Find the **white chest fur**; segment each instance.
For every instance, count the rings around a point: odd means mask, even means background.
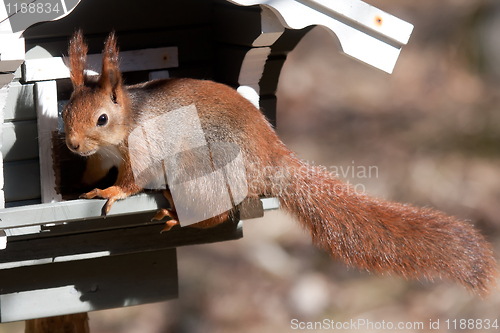
[[[104,147],[100,149],[100,150],[96,152],[101,156],[102,162],[101,166],[103,170],[108,170],[115,166],[115,167],[119,167],[119,166],[123,160],[122,156],[117,148],[113,146],[107,146],[109,147]]]

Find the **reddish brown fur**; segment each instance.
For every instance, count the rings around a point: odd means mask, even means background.
[[[86,313],[77,313],[79,314],[74,314],[52,317],[27,320],[25,326],[25,333],[89,333],[88,314]]]
[[[101,75],[99,79],[99,84],[108,94],[112,94],[120,92],[118,90],[114,91],[117,87],[121,86],[122,82],[121,75],[119,69],[119,60],[118,55],[119,49],[117,48],[114,31],[108,37],[105,43],[103,54],[102,68]]]
[[[83,37],[83,32],[80,30],[75,33],[73,37],[70,41],[69,47],[70,69],[70,77],[74,87],[78,87],[83,85],[85,81],[85,74],[84,72],[88,47],[84,42]]]
[[[294,156],[279,139],[261,112],[233,89],[218,83],[188,79],[159,80],[128,87],[123,86],[120,79],[113,81],[106,73],[117,71],[117,51],[113,36],[106,43],[103,65],[103,74],[99,79],[97,88],[91,84],[75,91],[64,113],[67,134],[74,132],[85,137],[85,133],[94,133],[95,110],[105,105],[121,116],[125,126],[111,126],[101,135],[121,138],[120,142],[115,144],[123,158],[117,183],[106,190],[95,190],[84,197],[100,196],[109,199],[106,209],[115,201],[142,190],[135,183],[130,169],[130,158],[127,146],[127,137],[132,129],[149,119],[184,106],[195,104],[207,142],[230,142],[238,145],[244,157],[250,196],[256,198],[263,196],[274,196],[279,198],[283,208],[296,217],[305,228],[309,230],[315,243],[351,266],[382,273],[396,273],[408,278],[432,278],[437,276],[457,281],[478,294],[485,294],[495,283],[497,269],[491,247],[479,233],[470,224],[436,211],[380,200],[354,191],[351,187],[320,168],[308,166]],[[107,85],[112,87],[118,96],[116,110],[110,101]],[[202,223],[206,227],[222,222],[222,216]],[[199,196],[214,195],[209,188],[201,186]],[[97,138],[96,145],[106,146],[110,142]],[[78,34],[72,44],[82,42]],[[82,92],[84,88],[88,91],[89,96]]]

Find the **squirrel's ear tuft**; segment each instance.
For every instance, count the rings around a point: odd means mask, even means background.
[[[107,38],[103,52],[102,69],[101,75],[99,79],[99,85],[104,89],[114,96],[117,88],[121,86],[122,82],[121,75],[119,70],[119,66],[118,49],[116,45],[115,33],[113,31]]]
[[[85,81],[85,75],[84,71],[87,57],[88,47],[83,38],[83,33],[81,29],[74,33],[70,41],[69,46],[68,52],[69,56],[70,78],[75,88],[83,85]]]

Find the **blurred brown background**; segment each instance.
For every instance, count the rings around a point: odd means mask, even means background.
[[[415,27],[408,46],[404,47],[393,74],[388,75],[339,54],[329,34],[320,27],[312,29],[289,56],[282,73],[279,87],[278,132],[285,143],[303,159],[332,168],[365,167],[376,166],[378,173],[367,178],[349,173],[347,180],[374,195],[392,200],[433,207],[474,222],[494,245],[498,259],[500,251],[500,6],[499,1],[441,0],[408,0],[404,1],[370,0],[370,4],[412,23]],[[332,261],[328,255],[312,246],[309,237],[290,217],[278,212],[269,212],[263,219],[246,221],[244,228],[245,237],[238,241],[178,249],[180,288],[180,299],[171,302],[90,313],[91,333],[182,332],[292,332],[291,320],[318,321],[325,319],[348,321],[360,318],[377,322],[423,322],[428,332],[429,320],[440,321],[440,332],[446,332],[445,319],[500,319],[500,291],[495,291],[485,301],[471,295],[461,287],[441,280],[430,282],[407,281],[398,277],[372,275],[347,268],[341,263]],[[0,332],[23,332],[24,323],[0,324]]]

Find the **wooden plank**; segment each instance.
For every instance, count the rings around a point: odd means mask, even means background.
[[[260,101],[260,106],[262,111],[270,123],[275,127],[277,126],[276,110],[276,106],[277,102],[276,96],[272,95],[268,95],[266,96],[261,96]]]
[[[0,127],[0,208],[5,208],[5,201],[3,189],[4,187],[4,182],[3,161],[3,157],[1,149],[4,145],[3,140],[3,131]],[[5,86],[0,89],[0,124],[4,123],[4,114],[3,110],[5,109],[7,102],[8,98],[9,86]],[[4,232],[0,236],[0,247],[3,247],[4,240],[6,240]]]
[[[6,248],[7,244],[7,235],[5,231],[4,230],[0,230],[0,250],[4,250]]]
[[[241,66],[244,59],[246,55],[251,48],[247,47],[231,45],[222,45],[216,49],[215,60],[216,64],[215,66],[214,77],[216,81],[231,85],[236,87],[240,85],[238,82]]]
[[[286,60],[286,56],[280,56],[270,56],[267,61],[264,68],[261,79],[259,83],[261,95],[273,95],[276,93],[282,68]]]
[[[354,21],[353,26],[359,25],[361,30],[368,30],[382,35],[400,44],[407,44],[413,29],[413,25],[385,12],[370,5],[362,1],[357,1],[353,0],[347,1],[337,1],[333,2],[328,0],[309,0],[318,11],[325,11],[329,13],[334,12],[349,21]]]
[[[69,70],[64,63],[63,58],[59,57],[50,58],[34,59],[25,61],[22,67],[22,75],[23,81],[28,82],[33,82],[47,80],[54,80],[64,78],[69,78]],[[94,71],[87,71],[87,75],[97,75],[98,73]]]
[[[213,14],[214,37],[216,41],[231,44],[252,47],[253,42],[261,35],[261,11],[260,7],[243,7],[225,4],[214,5]]]
[[[38,159],[32,160],[10,162],[4,163],[4,181],[5,179],[4,192],[6,203],[10,201],[16,201],[40,198],[40,168]]]
[[[156,71],[151,71],[149,74],[149,80],[163,79],[170,78],[170,75],[168,70],[160,70]]]
[[[285,29],[285,31],[275,43],[271,47],[272,51],[271,56],[281,55],[286,57],[287,54],[295,48],[295,47],[306,34],[314,28],[314,26],[310,26],[302,29],[297,30],[293,29]]]
[[[282,24],[287,28],[298,29],[313,25],[319,25],[327,28],[332,36],[339,51],[358,60],[391,74],[402,48],[406,43],[413,29],[412,25],[383,12],[359,0],[334,1],[322,0],[292,1],[277,1],[269,2],[265,0],[250,1],[246,0],[228,0],[234,3],[244,5],[253,5],[260,4],[271,7],[274,12],[278,15]],[[370,25],[365,24],[364,17],[371,21]],[[389,29],[385,30],[386,25]]]
[[[263,198],[261,200],[264,212],[265,211],[267,211],[276,210],[280,208],[280,203],[278,198]]]
[[[7,162],[38,158],[39,151],[38,150],[38,132],[36,120],[27,120],[29,121],[7,122],[2,125],[2,139],[3,143],[1,149],[2,154],[4,157],[4,162]]]
[[[8,16],[7,9],[4,5],[2,9],[0,6],[0,20],[2,21],[0,24],[0,33],[5,34],[11,34],[12,32],[12,28],[10,24],[9,20],[5,20]]]
[[[40,198],[36,198],[38,199],[23,200],[19,201],[12,201],[8,202],[5,204],[5,208],[10,208],[29,205],[41,204],[41,202]]]
[[[82,28],[85,34],[107,34],[113,30],[118,32],[141,30],[148,32],[167,27],[179,27],[198,24],[209,24],[211,20],[211,11],[212,1],[200,0],[165,1],[157,0],[145,2],[135,1],[124,5],[123,1],[115,0],[86,0],[81,2],[67,18],[63,20],[42,23],[27,29],[23,35],[26,39],[37,38],[51,38],[70,35],[77,27]]]
[[[138,71],[178,67],[178,52],[177,47],[164,47],[162,48],[155,48],[120,52],[120,70],[123,72]],[[69,78],[69,70],[61,57],[56,57],[52,58],[47,58],[26,60],[23,66],[23,77],[24,81],[29,82]],[[93,75],[97,75],[101,68],[102,64],[102,54],[90,54],[87,59],[88,74]]]
[[[260,200],[256,199],[252,199],[246,198],[240,205],[240,219],[244,220],[245,219],[259,218],[264,216],[263,202]]]
[[[0,88],[1,88],[7,85],[12,81],[14,77],[14,73],[0,73]]]
[[[285,29],[276,14],[268,7],[262,7],[261,18],[261,35],[251,44],[255,47],[264,46],[269,46],[274,44],[281,36],[284,33]]]
[[[6,229],[5,231],[7,236],[10,237],[17,237],[22,235],[31,234],[36,234],[40,232],[41,228],[41,226],[29,226],[31,227],[18,228]]]
[[[260,87],[259,83],[262,77],[268,57],[271,52],[271,48],[265,47],[252,48],[232,46],[219,47],[217,55],[216,80],[232,85],[244,86],[248,86],[254,89],[260,95]],[[277,77],[275,83],[277,86]]]
[[[11,72],[11,73],[15,72],[22,64],[24,61],[24,59],[19,59],[17,60],[4,60],[0,61],[0,72],[4,72],[3,73],[7,72]],[[12,78],[15,76],[12,73]]]
[[[129,306],[163,301],[178,298],[178,283],[176,249],[169,249],[142,253],[98,258],[87,260],[53,263],[43,265],[15,268],[0,271],[2,283],[0,287],[0,323],[67,314]]]
[[[170,77],[175,78],[184,78],[207,79],[214,79],[214,68],[213,64],[204,62],[199,62],[201,63],[192,64],[188,66],[185,66],[174,69],[169,70]]]
[[[228,5],[214,5],[214,36],[217,41],[230,44],[254,47],[270,46],[279,38],[284,31],[284,27],[274,13],[268,7],[248,7],[250,8]]]
[[[259,94],[260,90],[259,83],[261,79],[268,56],[272,50],[268,47],[260,47],[251,49],[246,53],[241,65],[238,78],[238,84],[242,86],[247,86],[251,87]]]
[[[0,190],[0,206],[5,207],[5,201],[4,190],[2,190],[4,189]],[[3,172],[3,163],[1,163],[2,165],[1,171]],[[3,184],[3,179],[2,182]]]
[[[30,84],[23,85],[18,82],[13,82],[10,84],[9,95],[8,93],[7,103],[4,110],[4,121],[36,119],[36,113],[34,101],[33,91],[34,85]]]
[[[48,237],[59,236],[78,233],[84,233],[133,227],[148,225],[157,225],[157,230],[161,230],[163,226],[163,222],[159,221],[151,221],[152,217],[156,214],[156,210],[145,213],[130,214],[104,218],[82,220],[75,223],[59,222],[20,228],[5,229],[8,236],[16,236],[10,240],[16,241],[19,240],[30,239],[36,237]],[[243,220],[261,217],[261,209],[265,211],[279,209],[279,201],[275,198],[264,198],[260,199],[262,203],[253,208],[257,210],[248,212],[247,208],[241,207],[240,212],[240,219]],[[166,201],[162,207],[168,207]],[[37,204],[32,202],[24,202],[22,203]]]
[[[141,30],[133,31],[128,31],[123,33],[117,32],[117,43],[121,53],[131,50],[178,46],[178,59],[182,66],[193,62],[204,61],[209,61],[213,56],[213,39],[212,29],[210,24],[188,26],[165,28],[145,32]],[[45,51],[54,56],[67,55],[69,36],[74,30],[68,31],[65,36],[54,38],[26,40],[26,49],[31,51],[35,47],[42,47]],[[89,47],[89,54],[101,54],[103,47],[103,43],[109,31],[99,34],[93,35],[84,30],[86,40]],[[29,59],[39,58],[35,56]]]
[[[6,250],[0,251],[0,277],[3,269],[41,264],[61,260],[60,257],[69,258],[65,260],[77,260],[83,258],[82,255],[92,254],[100,256],[111,256],[172,248],[189,245],[211,243],[242,238],[242,224],[229,221],[209,229],[201,229],[189,227],[176,227],[168,232],[160,233],[164,223],[157,223],[152,224],[146,218],[151,218],[151,214],[135,214],[136,223],[143,222],[141,226],[73,234],[40,237],[18,240],[14,237],[9,237]]]
[[[33,225],[40,225],[50,223],[67,222],[71,222],[88,219],[96,219],[102,217],[102,208],[107,200],[101,199],[93,199],[91,200],[79,199],[52,203],[45,203],[33,206],[22,206],[0,210],[0,229],[5,229],[23,227]],[[150,213],[155,212],[162,207],[168,207],[167,202],[159,192],[154,194],[141,194],[130,197],[124,200],[120,200],[114,203],[107,217],[119,216],[136,213]],[[20,162],[6,163],[6,169],[21,167]],[[39,168],[34,169],[31,173]],[[36,163],[37,168],[39,163]]]
[[[35,87],[38,133],[38,139],[40,170],[41,192],[42,203],[57,202],[62,200],[61,195],[56,192],[56,188],[55,175],[53,165],[54,165],[52,155],[53,150],[52,139],[52,133],[58,130],[58,112],[57,87],[55,81],[49,81],[45,82],[36,82]]]
[[[0,72],[13,72],[21,65],[24,60],[25,50],[25,43],[24,38],[19,38],[19,34],[0,34]]]
[[[36,24],[36,23],[61,19],[63,17],[67,16],[73,10],[76,3],[72,0],[68,0],[62,1],[57,0],[48,2],[51,7],[49,9],[45,6],[47,2],[43,1],[43,6],[39,7],[36,5],[42,1],[39,1],[30,6],[31,3],[25,5],[29,6],[17,8],[16,1],[9,1],[11,6],[8,7],[9,11],[9,22],[12,28],[12,31],[20,34],[29,27]],[[18,6],[21,3],[17,2]]]
[[[77,221],[102,218],[102,208],[107,200],[101,199],[79,199],[52,203],[47,203],[29,206],[23,206],[8,208],[0,210],[0,229],[4,229],[25,227],[35,225],[43,225],[49,223],[59,223],[63,222],[67,223]],[[168,203],[160,193],[142,193],[123,200],[116,201],[107,216],[107,220],[115,216],[123,218],[123,215],[144,213],[153,214],[160,208],[168,207]],[[18,162],[12,162],[6,164],[8,170],[22,167],[24,163]]]

